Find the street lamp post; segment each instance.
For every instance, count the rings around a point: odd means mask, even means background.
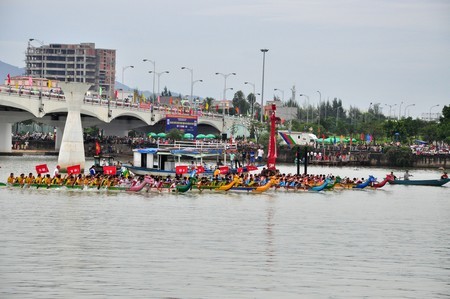
[[[319,91],[316,92],[319,93],[319,99],[318,114],[318,130],[320,133],[320,120],[321,104],[321,92]]]
[[[284,90],[280,90],[282,89],[275,88],[274,91],[280,91],[282,95],[282,99],[281,99],[284,103]]]
[[[190,71],[191,77],[191,83],[190,100],[190,106],[192,106],[193,96],[193,70],[192,68],[182,67],[181,68],[181,69],[185,69]]]
[[[197,101],[194,101],[193,99],[194,105],[195,114],[197,114]],[[193,87],[195,83],[199,82],[203,82],[203,80],[199,79],[200,80],[196,80],[192,82],[192,89],[193,91]]]
[[[160,78],[162,74],[169,73],[169,71],[158,72],[150,71],[149,72],[149,73],[153,73],[155,76],[155,73],[158,77],[158,96],[160,96]]]
[[[34,41],[38,42],[41,46],[42,47],[40,51],[41,55],[41,66],[40,77],[41,79],[40,84],[39,101],[40,99],[39,111],[42,112],[43,112],[43,108],[44,106],[42,100],[42,95],[43,89],[42,91],[42,86],[44,79],[44,64],[43,55],[44,57],[43,50],[44,42],[37,39],[31,38],[29,40],[29,47],[31,46],[30,42]],[[30,86],[30,91],[32,88],[32,86]]]
[[[400,103],[399,110],[398,120],[400,120],[401,116],[401,109],[402,105],[404,102],[403,101]]]
[[[431,121],[431,112],[432,108],[440,106],[441,105],[437,104],[435,105],[430,107],[429,112],[429,121]]]
[[[385,104],[385,106],[388,106],[390,108],[389,113],[389,119],[391,119],[391,112],[392,108],[396,106],[398,104],[392,104],[394,105],[389,104]]]
[[[307,108],[306,110],[307,114],[307,118],[306,123],[309,123],[309,96],[305,94],[301,94],[298,96],[302,96],[306,97],[307,101]]]
[[[148,62],[152,63],[153,67],[153,84],[152,89],[153,87],[152,94],[152,98],[156,97],[155,96],[155,83],[156,67],[156,62],[154,60],[144,59],[143,58],[143,62]]]
[[[228,103],[226,103],[227,111],[228,115],[230,115],[229,111],[229,107]],[[233,88],[231,87],[227,88],[225,89],[227,90],[233,90]]]
[[[219,75],[223,76],[224,80],[224,85],[223,96],[223,100],[226,101],[226,92],[227,88],[226,85],[227,87],[226,81],[227,83],[227,78],[232,75],[236,75],[236,73],[235,72],[231,73],[223,74],[225,73],[216,72],[215,75]],[[225,109],[223,109],[223,115],[225,115]]]
[[[404,116],[406,119],[406,115],[407,109],[408,107],[415,106],[415,104],[410,104],[406,106],[404,110]]]
[[[252,86],[253,88],[253,95],[254,99],[251,104],[251,114],[253,119],[254,107],[254,103],[256,99],[255,88],[255,84],[247,81],[245,82],[244,83],[244,84],[248,84]]]
[[[265,66],[265,54],[270,50],[266,49],[260,49],[260,50],[263,54],[263,60],[262,77],[262,83],[261,100],[261,112],[260,118],[261,124],[263,121],[263,109],[264,89],[264,84]]]
[[[128,65],[130,66],[124,66],[122,69],[122,84],[126,85],[125,84],[124,77],[124,73],[126,69],[130,68],[134,68],[134,66],[132,65]]]

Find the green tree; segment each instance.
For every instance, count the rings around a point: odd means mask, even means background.
[[[168,95],[169,97],[172,96],[171,91],[167,89],[166,85],[161,93],[161,96],[167,97]]]
[[[182,131],[175,128],[173,129],[172,129],[167,133],[167,137],[173,140],[181,140],[183,135],[183,133]]]
[[[246,115],[250,106],[248,102],[246,100],[245,96],[242,91],[241,92],[240,90],[235,93],[232,101],[233,107],[232,111],[230,111],[230,114],[235,115],[235,114],[239,114]],[[235,108],[238,108],[239,113],[237,113],[237,109]]]

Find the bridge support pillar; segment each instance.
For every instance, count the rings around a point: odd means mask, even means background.
[[[87,92],[91,85],[92,84],[80,83],[66,83],[60,83],[60,86],[64,93],[66,102],[68,106],[68,113],[64,129],[58,159],[58,163],[60,166],[62,172],[66,172],[68,166],[75,165],[80,165],[82,173],[84,171],[85,163],[85,157],[83,137],[83,131],[80,112],[82,103],[83,103],[85,93]]]
[[[12,151],[12,133],[11,135],[12,129],[12,124],[10,123],[0,123],[0,140],[3,142],[0,142],[0,152],[2,152],[11,153]]]
[[[55,151],[59,151],[61,147],[63,134],[64,130],[64,126],[62,127],[55,127],[56,129],[55,149]]]

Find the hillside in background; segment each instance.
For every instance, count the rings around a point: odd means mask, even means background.
[[[25,69],[23,68],[21,68],[11,65],[0,60],[0,79],[2,80],[1,82],[3,85],[3,81],[6,80],[7,74],[10,74],[10,76],[15,76],[22,75],[25,73]]]

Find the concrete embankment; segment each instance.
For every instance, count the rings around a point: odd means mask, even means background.
[[[351,153],[349,159],[346,161],[342,161],[330,155],[333,159],[325,161],[310,160],[310,164],[316,165],[339,166],[344,166],[348,165],[355,166],[363,166],[386,167],[392,167],[385,154],[377,152],[356,151]],[[422,155],[414,155],[412,167],[417,168],[445,168],[449,167],[450,155],[432,155],[428,156]],[[295,151],[288,149],[280,149],[278,152],[277,162],[282,163],[295,163]]]

